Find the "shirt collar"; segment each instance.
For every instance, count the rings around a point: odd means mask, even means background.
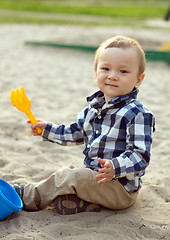
[[[108,102],[110,108],[119,108],[123,106],[124,105],[128,104],[132,99],[136,99],[139,91],[138,89],[134,89],[129,93],[125,95],[119,96],[112,99]],[[98,108],[102,108],[105,102],[105,98],[103,92],[101,91],[97,91],[89,97],[87,97],[87,101],[90,105],[91,107]]]

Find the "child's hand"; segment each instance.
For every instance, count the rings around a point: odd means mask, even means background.
[[[33,125],[31,125],[32,132],[34,136],[35,136],[39,135],[38,136],[42,135],[37,133],[37,128],[36,130],[37,127],[42,129],[42,132],[46,124],[45,122],[41,120],[37,120],[37,123]],[[27,123],[31,123],[29,119],[27,122]]]
[[[113,179],[114,175],[114,170],[112,162],[109,160],[100,159],[99,157],[98,162],[101,164],[102,168],[98,170],[101,174],[99,174],[95,177],[98,179],[102,178],[102,180],[99,180],[98,183],[100,184],[105,183]]]

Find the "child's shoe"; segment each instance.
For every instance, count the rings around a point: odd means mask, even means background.
[[[100,205],[88,202],[79,198],[78,198],[76,194],[69,194],[65,195],[57,196],[55,200],[54,201],[54,206],[57,212],[62,215],[69,215],[78,213],[83,212],[98,212],[101,210],[101,206]]]

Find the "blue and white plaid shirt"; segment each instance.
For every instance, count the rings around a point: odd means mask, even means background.
[[[138,92],[137,88],[130,93],[126,95],[114,98],[110,100],[107,106],[102,109],[105,102],[104,94],[100,91],[96,92],[92,96],[87,98],[89,104],[78,116],[77,122],[70,125],[71,126],[57,125],[51,123],[47,123],[44,129],[42,136],[44,138],[62,145],[72,145],[85,144],[85,148],[83,152],[85,156],[84,163],[87,167],[95,170],[101,167],[97,160],[98,158],[111,160],[114,168],[114,178],[117,178],[127,191],[131,192],[138,191],[142,184],[141,177],[145,174],[145,169],[148,165],[150,160],[150,153],[152,141],[152,134],[154,130],[154,117],[151,111],[144,107],[136,98]]]

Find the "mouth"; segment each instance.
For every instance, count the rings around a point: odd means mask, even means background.
[[[119,86],[112,84],[104,84],[107,86],[117,88]]]

